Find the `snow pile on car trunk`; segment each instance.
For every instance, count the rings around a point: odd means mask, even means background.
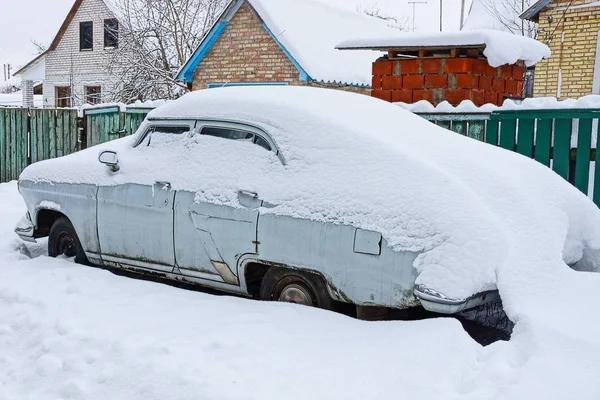
[[[594,256],[600,247],[600,213],[592,202],[568,183],[541,164],[516,154],[454,134],[393,105],[369,97],[330,90],[273,87],[269,88],[227,88],[191,93],[150,113],[149,118],[173,117],[235,120],[259,125],[275,139],[286,162],[284,167],[274,154],[250,143],[229,141],[201,135],[187,135],[152,139],[152,145],[131,146],[136,139],[132,137],[109,143],[60,159],[38,163],[25,170],[20,179],[95,183],[110,185],[136,181],[153,185],[155,181],[170,181],[174,190],[190,190],[198,193],[197,198],[237,206],[237,190],[255,191],[264,200],[277,206],[261,211],[300,218],[351,225],[380,232],[392,249],[421,252],[414,266],[420,274],[416,282],[452,298],[465,298],[482,291],[499,288],[510,312],[516,312],[513,302],[526,305],[528,296],[550,296],[549,287],[510,285],[514,277],[547,274],[565,279],[571,272],[566,264],[583,260],[593,269],[598,268]],[[114,175],[96,160],[101,149],[118,150],[122,169]]]

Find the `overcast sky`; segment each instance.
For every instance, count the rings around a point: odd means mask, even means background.
[[[0,24],[0,65],[10,62],[13,66],[13,73],[19,67],[25,64],[35,56],[35,48],[31,42],[33,40],[47,45],[51,42],[75,0],[20,0],[18,1],[6,1],[2,8],[2,20]],[[412,7],[407,0],[320,0],[344,6],[355,8],[358,4],[367,5],[375,3],[387,14],[407,17],[410,25],[412,21]],[[439,0],[430,0],[425,4],[416,4],[416,31],[434,31],[439,30]],[[457,30],[459,25],[461,0],[443,0],[444,10],[444,30]],[[471,0],[466,0],[466,11],[468,12]],[[0,69],[0,82],[4,79]]]

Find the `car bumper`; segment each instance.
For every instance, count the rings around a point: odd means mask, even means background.
[[[480,306],[493,301],[501,299],[497,290],[483,292],[464,299],[452,299],[434,290],[428,288],[422,285],[416,285],[414,289],[414,295],[418,298],[425,309],[432,312],[444,314],[454,314]]]
[[[16,226],[14,230],[15,232],[22,240],[30,242],[36,242],[34,236],[35,228],[31,220],[30,214],[28,213],[20,219]]]

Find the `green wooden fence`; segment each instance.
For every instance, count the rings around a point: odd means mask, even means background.
[[[124,112],[114,105],[109,107],[89,109],[84,112],[87,139],[86,146],[89,147],[112,140],[133,134],[151,110],[147,108],[127,108]]]

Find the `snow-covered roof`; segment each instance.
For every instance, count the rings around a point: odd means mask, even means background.
[[[335,49],[336,44],[347,38],[357,36],[369,36],[394,35],[398,31],[392,28],[383,20],[329,5],[324,2],[312,0],[233,0],[220,18],[195,52],[181,69],[178,75],[179,80],[190,82],[193,76],[193,71],[214,44],[233,16],[244,2],[250,5],[261,19],[266,30],[279,45],[298,70],[301,80],[327,82],[334,82],[358,85],[371,85],[371,66],[376,57],[372,52],[365,51],[351,52],[342,52]]]
[[[532,39],[505,32],[490,30],[476,30],[474,31],[446,32],[442,33],[421,33],[399,34],[392,36],[384,36],[373,39],[366,39],[362,38],[344,41],[338,44],[336,48],[351,50],[357,49],[386,50],[396,48],[426,48],[469,47],[484,47],[484,54],[487,58],[490,65],[495,67],[507,64],[513,64],[520,60],[524,61],[526,65],[530,66],[535,64],[551,55],[550,49],[544,44]]]

